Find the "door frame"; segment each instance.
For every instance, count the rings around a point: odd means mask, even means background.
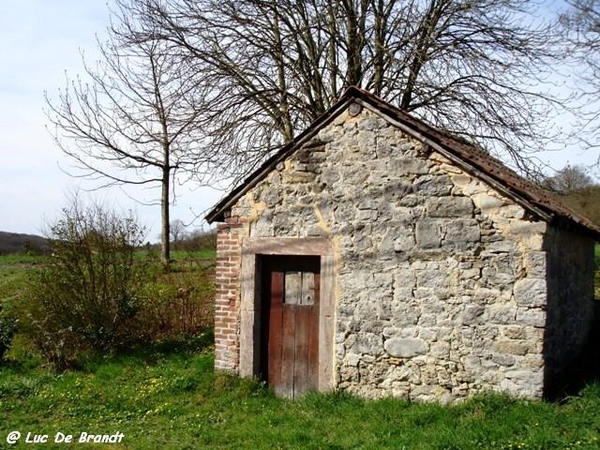
[[[261,255],[282,255],[319,256],[321,265],[319,316],[318,371],[318,390],[322,392],[328,391],[334,388],[333,370],[334,352],[335,290],[334,278],[335,270],[335,261],[331,240],[318,238],[246,238],[242,244],[241,273],[240,330],[239,351],[239,375],[245,377],[258,377],[260,369],[261,317],[261,280],[262,276]]]

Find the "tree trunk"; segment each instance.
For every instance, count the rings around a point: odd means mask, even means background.
[[[170,194],[170,168],[167,164],[163,169],[162,179],[161,210],[161,263],[165,269],[168,269],[170,261],[170,216],[169,218],[170,208],[169,200]]]

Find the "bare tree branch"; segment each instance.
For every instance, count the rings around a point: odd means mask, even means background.
[[[557,60],[555,27],[536,16],[536,2],[525,0],[277,0],[118,0],[121,7],[137,25],[136,34],[128,37],[135,42],[158,41],[194,69],[194,79],[206,89],[198,104],[201,110],[198,119],[212,148],[219,150],[215,161],[231,173],[240,175],[288,141],[331,106],[350,84],[368,89],[437,126],[462,135],[496,154],[508,155],[515,166],[526,172],[533,170],[531,154],[542,149],[554,136],[550,119],[562,106],[543,87]]]
[[[50,129],[59,148],[74,161],[75,169],[74,176],[104,181],[101,187],[117,185],[157,185],[161,187],[162,245],[162,261],[166,266],[170,260],[169,233],[169,207],[174,198],[174,191],[171,186],[178,173],[204,176],[199,182],[208,182],[214,155],[208,147],[203,147],[201,109],[197,103],[203,91],[192,74],[188,59],[175,58],[165,40],[151,39],[140,41],[129,39],[138,33],[125,8],[114,12],[107,42],[98,42],[101,60],[92,66],[84,60],[84,78],[68,79],[66,87],[58,92],[56,100],[46,93],[47,116],[51,125]]]

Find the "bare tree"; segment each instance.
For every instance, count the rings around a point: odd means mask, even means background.
[[[183,59],[192,61],[198,78],[211,81],[200,118],[212,146],[229,155],[230,168],[247,168],[284,143],[329,108],[348,86],[355,85],[371,91],[438,126],[476,142],[491,151],[510,156],[514,164],[524,170],[532,168],[527,160],[530,153],[544,148],[544,137],[549,137],[549,112],[558,106],[540,85],[550,71],[556,53],[552,47],[554,29],[535,18],[535,2],[518,0],[224,0],[117,0],[138,25],[135,41],[160,39]]]
[[[185,239],[186,233],[186,226],[184,222],[179,219],[175,219],[170,224],[170,235],[172,240],[175,244],[179,241]]]
[[[153,185],[160,187],[162,262],[167,267],[170,257],[169,209],[174,195],[172,187],[179,174],[194,175],[210,161],[210,155],[196,150],[201,139],[198,120],[199,106],[196,102],[201,94],[198,84],[188,76],[190,69],[182,59],[174,59],[163,41],[152,39],[134,42],[125,38],[133,33],[133,28],[126,15],[115,15],[116,21],[110,28],[107,43],[98,43],[101,59],[96,65],[88,65],[84,58],[85,78],[67,79],[67,88],[59,91],[57,99],[52,99],[46,92],[47,114],[55,139],[63,152],[74,160],[77,171],[72,175],[103,181],[102,187],[113,185]]]
[[[576,132],[580,144],[589,149],[597,149],[600,145],[599,141],[600,135],[600,108],[598,102],[598,98],[600,94],[600,0],[567,0],[566,2],[569,7],[560,17],[560,21],[563,26],[564,37],[567,43],[568,57],[577,69],[574,74],[575,86],[579,94],[579,107],[576,114],[580,120]],[[596,164],[600,166],[600,155]]]

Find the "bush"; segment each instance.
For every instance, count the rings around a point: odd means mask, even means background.
[[[196,230],[191,233],[184,239],[178,241],[173,245],[173,249],[191,252],[205,250],[216,250],[217,235],[216,230],[211,230],[207,231],[201,230]]]
[[[191,261],[181,261],[173,264],[169,273],[160,273],[148,281],[140,295],[144,300],[138,317],[143,328],[147,334],[148,339],[157,342],[165,340],[178,339],[187,336],[194,337],[213,324],[214,316],[214,298],[215,286],[213,281],[214,275],[214,266]]]
[[[17,326],[17,320],[11,315],[3,314],[0,307],[0,362],[4,360],[6,352],[10,347],[11,342],[16,330]]]
[[[145,232],[132,215],[122,217],[97,205],[85,208],[75,200],[70,207],[63,209],[62,216],[50,229],[52,255],[50,265],[34,274],[30,286],[26,311],[31,336],[45,359],[59,369],[68,367],[81,353],[89,350],[106,352],[129,346],[140,336],[136,320],[141,301],[137,296],[143,286],[148,265],[146,259],[136,256],[136,250],[144,240]]]

